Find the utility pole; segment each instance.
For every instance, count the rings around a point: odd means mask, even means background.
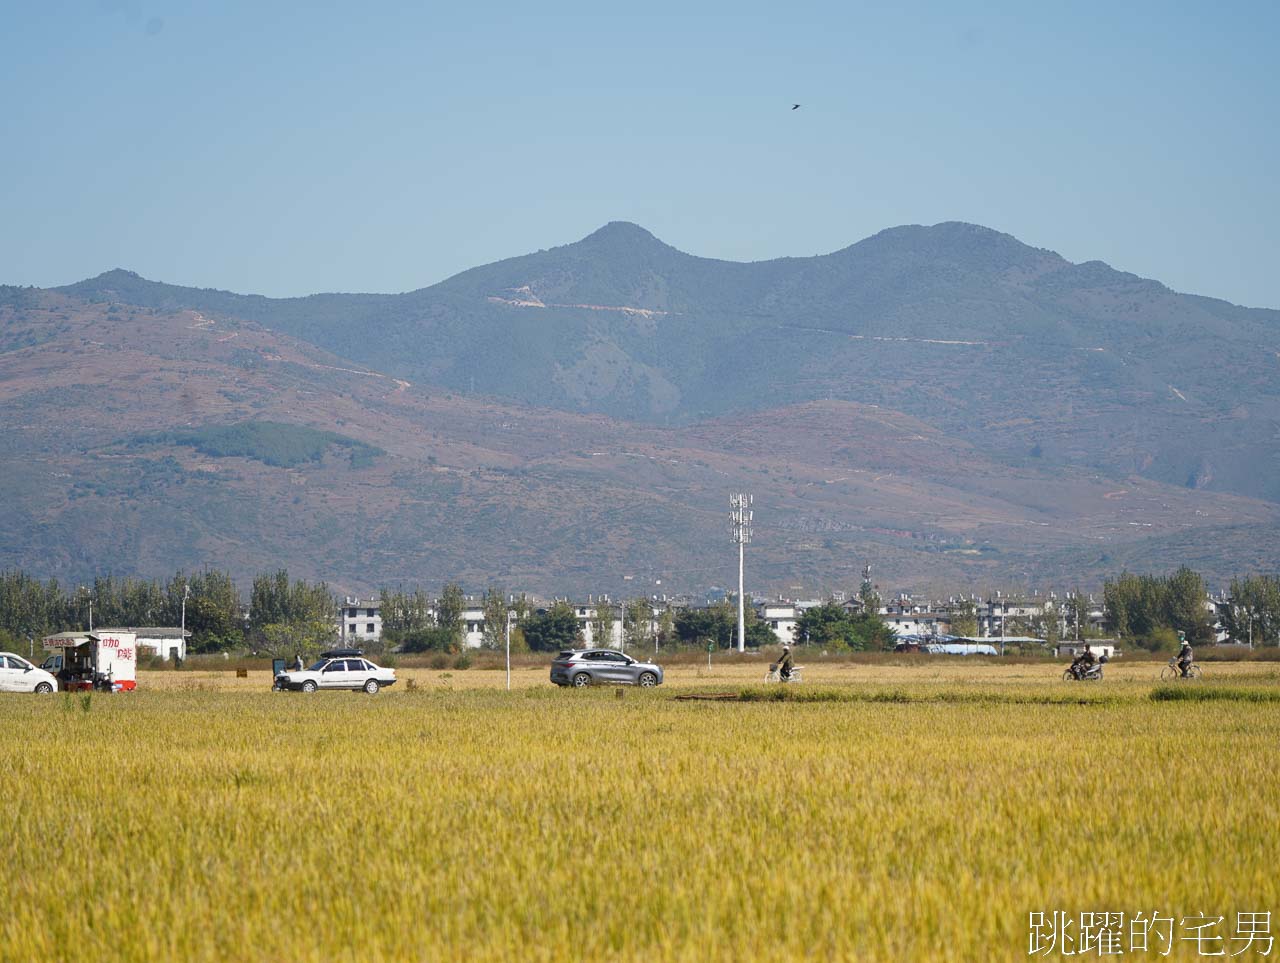
[[[732,530],[732,539],[738,546],[738,611],[737,615],[738,649],[740,653],[745,652],[745,607],[744,584],[744,563],[745,545],[750,541],[753,512],[751,508],[753,500],[751,494],[735,493],[730,496]]]
[[[511,688],[510,640],[511,624],[511,613],[509,609],[506,614],[505,625],[506,672],[506,686],[508,692]]]

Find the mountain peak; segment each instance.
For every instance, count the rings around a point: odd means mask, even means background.
[[[119,280],[144,280],[138,273],[121,268],[116,268],[104,272],[97,276],[88,280],[96,282],[107,282]]]
[[[634,223],[625,221],[611,221],[578,242],[597,247],[615,247],[659,246],[664,248],[667,246],[646,229]]]

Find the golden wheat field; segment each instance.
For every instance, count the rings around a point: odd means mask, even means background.
[[[1226,953],[1239,912],[1280,912],[1280,677],[1276,663],[1215,665],[1192,701],[1156,701],[1153,663],[1116,666],[1099,686],[1061,683],[1061,665],[973,666],[942,662],[920,668],[810,665],[790,696],[823,701],[677,701],[677,694],[739,691],[768,695],[755,665],[674,668],[659,690],[555,690],[542,667],[517,669],[510,694],[502,672],[402,670],[404,683],[377,695],[270,693],[267,673],[145,673],[133,694],[0,698],[3,870],[0,875],[0,959],[25,960],[1028,959],[1030,912],[1220,914]],[[1197,959],[1198,945],[1177,940],[1170,958]]]

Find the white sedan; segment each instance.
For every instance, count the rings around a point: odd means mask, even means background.
[[[50,673],[33,665],[25,659],[13,653],[3,652],[0,655],[0,692],[25,692],[50,693],[57,690],[58,686],[56,677]]]
[[[275,688],[314,692],[320,689],[337,689],[360,690],[373,694],[383,687],[393,685],[396,681],[395,670],[378,666],[361,656],[344,652],[340,656],[336,653],[327,653],[307,669],[298,671],[287,671],[275,677]]]

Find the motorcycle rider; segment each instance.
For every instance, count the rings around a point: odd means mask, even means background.
[[[1071,670],[1077,679],[1083,679],[1087,673],[1094,665],[1096,661],[1090,647],[1087,643],[1083,651],[1073,661],[1071,665]]]
[[[1192,648],[1190,644],[1186,639],[1184,635],[1180,632],[1181,647],[1177,657],[1177,665],[1180,670],[1182,678],[1187,678],[1189,674],[1189,670],[1194,660],[1194,656]]]

